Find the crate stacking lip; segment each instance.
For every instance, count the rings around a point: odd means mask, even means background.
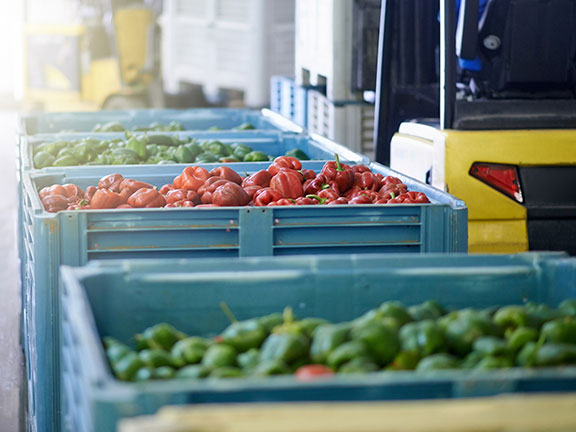
[[[222,331],[229,322],[218,306],[224,300],[240,320],[280,311],[290,305],[297,316],[325,318],[333,322],[350,320],[388,300],[397,300],[409,306],[432,298],[451,308],[500,306],[535,301],[555,306],[563,299],[575,296],[576,260],[563,253],[527,253],[512,255],[468,255],[464,254],[299,256],[295,257],[258,257],[235,259],[93,261],[83,268],[62,267],[62,357],[64,418],[74,431],[113,431],[119,418],[153,413],[163,405],[240,402],[397,400],[472,397],[509,393],[576,391],[576,367],[525,370],[518,368],[480,372],[450,370],[424,374],[407,371],[338,376],[314,382],[299,382],[288,376],[280,377],[127,383],[116,380],[110,371],[101,342],[102,337],[111,336],[129,344],[133,335],[158,322],[167,322],[190,335],[214,335]]]
[[[215,127],[222,129],[232,129],[244,123],[250,123],[258,130],[281,130],[299,133],[303,130],[299,126],[266,109],[260,110],[233,108],[194,108],[192,109],[145,109],[121,111],[109,110],[104,110],[96,112],[59,112],[23,115],[20,120],[20,132],[24,135],[29,135],[59,133],[65,132],[82,134],[91,132],[96,125],[111,122],[119,122],[128,130],[138,127],[146,127],[155,122],[168,125],[172,121],[180,122],[187,131],[200,131]]]
[[[238,143],[245,144],[257,151],[262,151],[272,156],[280,156],[292,149],[297,148],[302,150],[313,160],[333,160],[334,154],[338,154],[343,161],[368,164],[369,158],[331,140],[318,136],[311,137],[309,136],[278,131],[250,131],[192,132],[186,132],[158,133],[152,133],[156,135],[164,135],[177,136],[181,138],[195,138],[200,141],[211,140],[218,140],[227,144]],[[73,140],[85,138],[94,138],[102,140],[115,139],[125,139],[125,133],[86,133],[82,134],[47,134],[20,138],[20,153],[22,170],[29,170],[36,169],[33,165],[33,154],[34,148],[42,143],[60,140]],[[67,167],[48,167],[52,169],[61,169]],[[191,164],[173,164],[184,166]],[[105,167],[114,167],[112,164]],[[267,160],[264,164],[271,163]]]
[[[57,327],[59,308],[56,292],[59,265],[79,266],[96,259],[222,257],[288,255],[305,254],[463,252],[467,251],[467,208],[463,202],[444,192],[412,179],[379,164],[371,163],[371,169],[384,175],[393,175],[402,179],[409,189],[425,192],[431,200],[431,204],[257,207],[229,207],[194,209],[146,209],[67,211],[52,214],[44,211],[37,190],[56,183],[73,183],[83,188],[96,184],[100,177],[114,172],[158,186],[171,182],[183,169],[172,165],[143,166],[79,167],[55,170],[48,168],[41,171],[23,172],[23,228],[26,253],[26,272],[23,276],[25,297],[29,303],[24,306],[30,313],[26,344],[27,351],[36,363],[32,367],[36,370],[38,399],[35,404],[41,424],[56,411],[52,394],[58,394]],[[233,163],[229,164],[202,164],[208,170],[215,166],[227,165],[239,172],[251,173],[263,168],[262,163]],[[319,172],[325,161],[303,161],[304,167]]]

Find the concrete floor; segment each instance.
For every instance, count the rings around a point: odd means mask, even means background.
[[[22,359],[19,337],[20,303],[20,288],[17,246],[17,219],[18,197],[16,169],[16,156],[17,152],[16,137],[17,115],[13,112],[0,111],[0,175],[2,183],[2,197],[0,201],[0,251],[1,255],[0,264],[0,343],[3,353],[0,363],[0,431],[5,432],[19,431],[20,422],[20,398]]]

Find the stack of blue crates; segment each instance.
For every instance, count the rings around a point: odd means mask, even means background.
[[[181,111],[157,110],[87,113],[58,113],[30,116],[23,119],[19,141],[20,169],[20,216],[23,301],[23,331],[28,381],[28,417],[30,430],[46,431],[57,430],[106,430],[93,426],[94,417],[85,417],[83,402],[93,404],[92,400],[74,399],[61,406],[58,396],[86,398],[88,382],[81,379],[63,380],[60,351],[65,340],[70,342],[68,330],[59,331],[62,320],[75,326],[77,318],[63,317],[61,306],[60,266],[82,266],[93,260],[204,258],[239,257],[269,257],[281,255],[324,255],[440,252],[465,252],[467,247],[467,210],[465,204],[450,195],[376,164],[336,143],[303,134],[301,129],[267,110],[195,109]],[[172,181],[184,169],[180,164],[166,165],[98,166],[34,168],[32,156],[35,146],[44,141],[85,137],[121,137],[112,133],[90,133],[95,124],[116,120],[128,128],[159,122],[178,121],[191,130],[168,133],[186,137],[209,138],[229,142],[241,142],[275,156],[283,154],[290,148],[301,148],[315,160],[303,162],[304,167],[317,171],[337,152],[347,164],[368,164],[374,172],[400,177],[411,190],[425,192],[432,201],[428,204],[398,205],[240,207],[193,209],[136,209],[45,212],[38,195],[40,188],[57,183],[73,183],[83,188],[96,184],[99,178],[115,172],[159,187]],[[253,163],[203,164],[206,169],[226,164],[240,173],[252,173],[268,166],[267,161]],[[258,129],[247,131],[205,130],[214,126],[227,130],[244,122],[252,122]],[[123,408],[117,417],[143,412],[139,400],[130,408]],[[84,358],[85,364],[90,365],[96,358]],[[124,287],[118,286],[118,300]],[[81,355],[100,355],[93,351]],[[63,417],[63,405],[69,408]],[[80,386],[76,391],[69,387]]]

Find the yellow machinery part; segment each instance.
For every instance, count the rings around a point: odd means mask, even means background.
[[[111,94],[119,92],[122,87],[119,74],[118,60],[114,58],[104,58],[92,61],[88,70],[82,77],[82,98],[88,101],[94,102],[97,107],[101,107],[105,99]]]
[[[151,72],[146,70],[149,48],[148,44],[153,43],[149,38],[152,23],[153,25],[153,15],[152,11],[146,8],[127,8],[120,9],[115,12],[114,20],[117,46],[120,62],[120,70],[122,81],[129,85],[150,82],[153,78]]]

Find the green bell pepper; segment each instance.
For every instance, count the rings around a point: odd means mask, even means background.
[[[285,156],[292,157],[296,158],[300,160],[310,160],[309,156],[302,150],[297,148],[295,148],[290,150],[285,153]]]
[[[213,163],[218,162],[218,156],[213,153],[209,152],[204,152],[195,157],[195,163]]]
[[[475,340],[473,344],[473,351],[479,352],[485,356],[502,357],[511,357],[513,353],[508,344],[506,340],[497,337],[491,336],[483,336]]]
[[[239,321],[234,322],[227,327],[221,335],[224,342],[232,346],[241,353],[251,348],[259,348],[263,341],[268,335],[266,330],[257,319],[249,319],[251,320]]]
[[[281,361],[288,365],[297,361],[307,356],[309,348],[309,340],[304,334],[292,333],[273,333],[266,338],[261,349],[261,359],[263,362],[270,361]]]
[[[388,370],[414,370],[421,359],[421,357],[419,353],[412,351],[400,351],[396,356],[392,362],[385,368]]]
[[[173,362],[172,358],[169,353],[161,349],[144,349],[138,353],[140,358],[146,366],[154,368],[158,368],[164,366],[173,366]]]
[[[388,317],[393,318],[399,322],[401,326],[413,320],[412,318],[404,306],[400,302],[396,301],[383,302],[377,310],[377,315],[382,318]]]
[[[35,154],[33,158],[34,166],[35,168],[40,169],[50,166],[52,166],[56,160],[56,158],[50,153],[46,151],[40,151]]]
[[[255,376],[285,375],[292,373],[290,369],[282,360],[265,360],[260,363],[254,368],[251,370],[250,375]]]
[[[176,342],[186,337],[186,335],[176,329],[171,325],[167,323],[160,323],[147,328],[140,334],[135,334],[135,339],[139,350],[148,348],[153,349],[162,349],[169,352]]]
[[[146,137],[138,136],[137,138],[136,136],[129,139],[126,144],[126,148],[130,149],[136,152],[140,160],[145,161],[149,156],[147,146],[149,145]]]
[[[202,359],[201,364],[212,369],[227,366],[236,366],[236,360],[238,353],[236,349],[230,345],[220,343],[209,346],[207,350]]]
[[[378,365],[369,357],[357,357],[345,363],[339,368],[338,373],[346,374],[363,373],[375,372],[379,369]]]
[[[245,157],[248,153],[252,152],[253,150],[252,148],[246,145],[238,143],[235,143],[231,144],[232,151],[232,155],[239,159],[241,161],[243,161]]]
[[[53,162],[52,166],[75,166],[80,165],[80,162],[75,156],[71,155],[64,155],[66,156],[59,157]]]
[[[359,340],[353,340],[344,343],[335,348],[328,356],[326,362],[329,367],[334,370],[338,370],[342,365],[358,357],[371,357],[365,344]]]
[[[170,135],[164,134],[151,134],[146,136],[149,143],[152,144],[156,144],[160,146],[162,145],[166,146],[170,146],[170,147],[175,145],[175,141],[174,140]]]
[[[277,326],[281,325],[283,322],[283,315],[278,312],[270,314],[261,317],[257,319],[260,325],[264,328],[267,333],[271,333],[273,329]]]
[[[558,308],[558,312],[564,316],[569,316],[576,317],[576,299],[566,299],[559,304]]]
[[[416,367],[416,371],[422,372],[427,371],[446,369],[455,369],[460,367],[460,362],[457,357],[450,354],[444,353],[438,353],[422,358]]]
[[[367,352],[379,366],[384,366],[393,361],[396,356],[400,351],[401,347],[400,339],[397,331],[382,323],[377,321],[370,321],[358,326],[353,327],[350,334],[352,341],[360,341],[367,348]]]
[[[499,329],[492,321],[488,315],[480,311],[469,309],[465,309],[450,317],[446,324],[445,330],[449,348],[455,353],[461,356],[465,356],[472,351],[474,341],[483,336],[499,336]]]
[[[502,356],[488,355],[480,360],[473,368],[475,370],[481,370],[494,369],[507,368],[514,367],[514,363],[512,359],[506,356]]]
[[[350,325],[339,323],[341,324],[324,324],[317,327],[313,333],[312,342],[310,349],[310,356],[314,363],[325,363],[330,353],[347,340],[350,330]]]
[[[237,362],[240,367],[245,370],[250,370],[254,368],[259,364],[260,360],[260,350],[255,348],[251,348],[251,349],[239,354],[237,358]]]
[[[243,161],[246,162],[251,162],[268,161],[270,160],[269,156],[265,153],[261,151],[252,151],[244,155]]]
[[[123,356],[118,360],[111,364],[114,372],[117,378],[124,381],[130,381],[134,378],[136,374],[139,369],[145,366],[145,365],[136,352],[131,351]]]
[[[126,130],[124,126],[120,123],[116,121],[111,121],[109,122],[95,125],[93,129],[91,130],[94,132],[122,132]]]
[[[212,378],[235,378],[244,376],[244,372],[240,368],[229,366],[220,367],[215,369],[210,372],[209,377]]]
[[[176,342],[171,349],[171,354],[174,364],[179,367],[186,365],[200,363],[209,345],[208,341],[199,337],[187,337]]]
[[[134,376],[133,380],[139,382],[148,381],[156,378],[156,368],[146,366],[139,368]]]
[[[436,353],[444,352],[448,349],[445,333],[441,326],[431,319],[408,323],[401,328],[399,334],[403,350],[417,352],[423,357]]]
[[[176,371],[175,377],[183,379],[194,379],[205,378],[210,374],[211,368],[205,366],[200,364],[191,365],[185,366],[180,369]]]
[[[248,122],[245,122],[243,123],[233,129],[240,130],[254,130],[255,128],[256,127],[252,124]]]
[[[311,318],[306,318],[299,321],[297,323],[299,327],[304,334],[310,338],[312,338],[315,331],[319,326],[329,324],[327,320],[321,318],[309,317]]]
[[[566,318],[557,319],[544,323],[541,329],[541,334],[547,342],[558,343],[576,344],[576,320],[571,317],[564,317]]]
[[[513,352],[517,352],[521,350],[524,345],[529,342],[536,342],[539,337],[539,333],[536,329],[529,327],[522,327],[518,327],[511,332],[507,334],[507,340],[508,346]]]
[[[154,378],[157,379],[170,379],[174,378],[176,373],[175,369],[169,366],[159,366],[155,371]]]

